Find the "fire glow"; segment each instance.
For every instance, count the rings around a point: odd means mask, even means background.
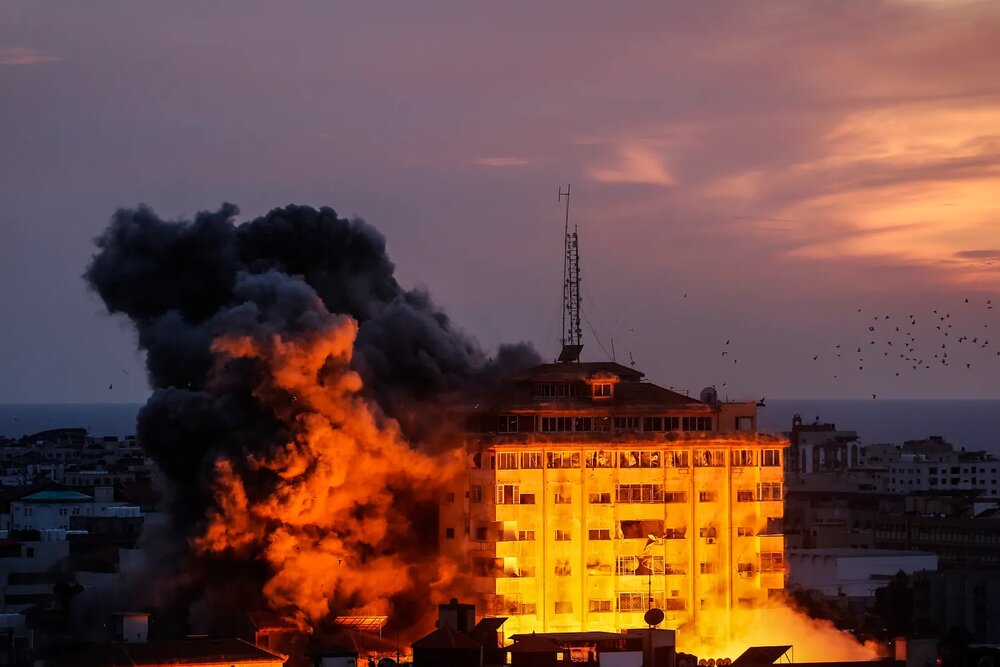
[[[236,208],[228,204],[216,212],[201,213],[191,222],[164,222],[147,208],[119,211],[101,238],[86,277],[112,312],[127,314],[136,329],[154,391],[137,422],[140,441],[170,484],[174,539],[188,548],[175,565],[179,572],[161,574],[154,583],[160,603],[187,613],[207,607],[210,621],[263,605],[294,617],[305,632],[351,613],[388,615],[402,632],[423,633],[434,603],[468,594],[468,559],[437,550],[437,506],[465,471],[467,456],[462,436],[444,420],[448,396],[487,385],[539,361],[526,346],[503,347],[490,359],[456,330],[424,293],[399,288],[379,234],[362,222],[339,219],[332,210],[291,206],[236,226]],[[873,651],[773,600],[742,610],[733,604],[737,555],[713,563],[720,574],[707,589],[690,590],[688,610],[699,606],[694,622],[679,627],[681,649],[701,655],[732,656],[748,645],[784,641],[795,645],[798,658],[874,657]],[[760,515],[713,517],[695,503],[699,490],[732,492],[730,478],[708,479],[708,467],[683,504],[661,509],[669,520],[674,512],[686,517],[687,539],[661,549],[684,549],[700,526],[715,522],[723,534],[740,521],[761,530]],[[541,585],[559,595],[586,601],[580,564],[573,576],[543,576]],[[551,471],[549,481],[561,483],[578,499],[585,493],[582,469]],[[555,519],[581,536],[587,528],[569,505],[557,506]],[[686,448],[731,448],[707,438]],[[566,621],[587,630],[580,608]]]
[[[331,318],[329,324],[302,340],[284,340],[278,334],[260,341],[247,337],[222,337],[211,347],[222,365],[241,358],[261,361],[268,370],[254,395],[263,404],[280,406],[275,413],[288,424],[293,437],[271,456],[249,458],[249,474],[274,476],[278,480],[267,495],[255,499],[248,491],[242,475],[233,470],[242,462],[219,458],[215,465],[216,510],[212,512],[205,534],[194,542],[204,552],[233,551],[246,557],[264,556],[273,574],[262,590],[272,609],[296,609],[313,626],[335,611],[364,607],[369,614],[391,614],[391,599],[414,585],[413,569],[433,569],[436,585],[448,588],[455,571],[431,555],[418,560],[389,546],[413,529],[391,489],[405,488],[410,498],[419,502],[436,501],[441,481],[459,469],[458,451],[434,457],[419,452],[405,442],[396,424],[359,396],[361,378],[349,368],[358,325],[348,318]]]

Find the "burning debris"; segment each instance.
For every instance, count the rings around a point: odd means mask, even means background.
[[[442,418],[444,399],[452,392],[486,383],[538,361],[533,351],[525,345],[503,347],[492,360],[456,328],[423,291],[404,290],[395,280],[382,235],[362,221],[339,218],[333,210],[291,205],[244,224],[233,224],[238,208],[226,203],[216,212],[201,212],[190,221],[164,221],[146,207],[119,210],[97,242],[98,249],[85,277],[112,313],[124,313],[135,326],[154,392],[138,416],[138,439],[169,480],[174,552],[182,545],[183,563],[173,577],[161,578],[153,598],[178,610],[207,612],[206,629],[217,625],[226,611],[261,605],[293,612],[304,625],[315,626],[352,609],[389,614],[405,629],[439,599],[450,596],[456,568],[436,555],[436,506],[443,484],[459,467],[458,440]]]

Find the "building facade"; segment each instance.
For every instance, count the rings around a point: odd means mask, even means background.
[[[784,441],[756,434],[756,403],[720,403],[709,389],[698,400],[647,382],[637,370],[610,363],[563,363],[538,366],[518,377],[496,395],[480,399],[470,411],[468,443],[469,469],[446,499],[441,514],[440,539],[443,551],[464,562],[492,614],[507,616],[506,633],[614,630],[644,625],[642,615],[651,605],[665,610],[667,627],[676,628],[698,618],[700,631],[706,630],[730,608],[759,606],[784,585],[784,543],[781,531]]]

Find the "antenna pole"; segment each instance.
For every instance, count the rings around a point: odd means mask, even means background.
[[[569,248],[569,232],[568,227],[571,185],[569,183],[564,193],[561,187],[558,188],[558,201],[562,201],[565,196],[566,201],[565,212],[564,241],[564,258],[562,308],[561,346],[565,346],[567,342],[566,335],[567,330],[566,323],[566,316],[569,298],[569,281],[568,270]]]

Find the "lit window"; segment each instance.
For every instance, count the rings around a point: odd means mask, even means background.
[[[766,482],[758,484],[758,496],[761,501],[780,501],[782,498],[782,484],[779,482]]]
[[[580,468],[580,452],[548,452],[546,455],[546,468]]]
[[[613,394],[613,383],[607,382],[601,382],[592,384],[592,394],[594,398],[610,398]]]
[[[507,504],[520,504],[521,498],[519,491],[519,486],[515,484],[501,484],[496,487],[496,505]]]
[[[607,450],[589,451],[586,456],[586,468],[610,468],[614,467],[614,452]]]
[[[522,469],[540,469],[542,466],[542,456],[541,452],[522,452],[520,461]]]
[[[497,455],[497,468],[502,470],[511,469],[518,469],[518,453],[514,452],[499,452]]]
[[[764,449],[761,453],[761,466],[768,467],[780,467],[781,464],[780,449]]]
[[[656,450],[650,451],[636,451],[625,451],[620,453],[619,467],[626,468],[657,468],[661,467],[661,452]]]

